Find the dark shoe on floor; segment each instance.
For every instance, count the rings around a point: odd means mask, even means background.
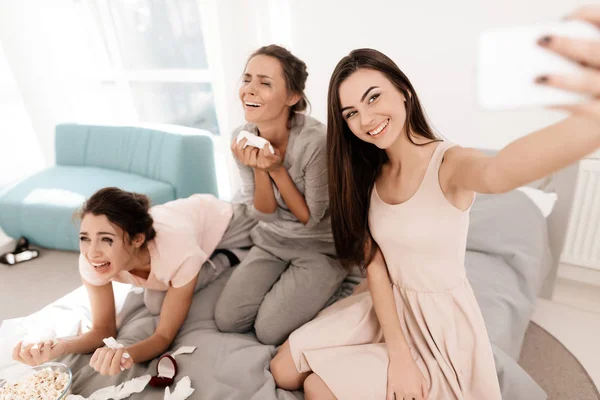
[[[36,258],[39,256],[39,252],[36,250],[25,250],[19,253],[6,253],[0,256],[0,263],[8,265],[14,265],[18,263],[31,260]]]
[[[20,237],[17,241],[15,248],[16,249],[12,252],[15,254],[20,253],[24,251],[29,249],[29,243],[28,239],[24,237]]]

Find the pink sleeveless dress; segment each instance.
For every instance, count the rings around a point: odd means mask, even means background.
[[[372,193],[369,214],[370,229],[384,256],[392,283],[395,302],[402,329],[414,359],[425,377],[429,390],[429,400],[465,399],[472,400],[500,400],[501,396],[491,346],[481,313],[466,275],[464,263],[470,209],[462,211],[453,206],[446,198],[440,187],[438,173],[445,151],[454,145],[442,141],[436,148],[417,192],[403,204],[391,205],[380,199],[375,188]],[[321,377],[338,399],[385,399],[389,359],[383,333],[375,312],[369,291],[343,299],[324,310],[312,321],[295,331],[290,337],[289,343],[296,367],[299,372],[313,371]]]

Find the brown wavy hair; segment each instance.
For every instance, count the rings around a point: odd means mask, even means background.
[[[126,191],[116,187],[105,187],[94,193],[83,205],[81,209],[76,215],[80,220],[88,213],[96,216],[105,215],[109,221],[122,229],[127,235],[124,240],[127,238],[129,243],[137,235],[141,233],[145,235],[145,240],[144,245],[155,238],[156,232],[153,225],[154,221],[149,211],[150,207],[150,200],[146,195],[138,193]]]
[[[306,112],[310,105],[310,103],[305,93],[305,87],[308,76],[307,66],[303,61],[294,55],[284,47],[273,44],[257,49],[248,59],[247,63],[256,56],[261,55],[269,56],[278,60],[282,68],[287,89],[290,94],[295,93],[300,95],[300,100],[290,108],[290,113],[288,121],[292,120],[296,113]]]
[[[405,97],[406,119],[404,130],[409,140],[416,146],[423,145],[439,140],[430,125],[416,93],[409,79],[389,57],[374,49],[356,49],[342,59],[336,66],[329,82],[328,97],[327,136],[329,189],[331,221],[337,255],[342,265],[347,268],[358,265],[364,270],[372,261],[378,248],[370,232],[368,221],[368,214],[372,189],[382,167],[388,161],[387,152],[361,140],[352,133],[342,115],[339,94],[340,85],[352,74],[360,69],[370,69],[382,72]],[[412,139],[415,134],[431,140],[430,142],[418,144]]]

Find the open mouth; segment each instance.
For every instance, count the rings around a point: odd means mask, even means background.
[[[91,263],[91,264],[95,269],[98,273],[103,273],[109,270],[111,265],[111,263],[109,262],[106,262],[102,263]]]
[[[256,103],[249,102],[245,102],[245,104],[247,107],[258,108],[261,106],[260,104]]]
[[[385,130],[389,123],[390,119],[389,118],[385,120],[378,126],[378,127],[371,131],[368,131],[369,135],[373,136],[377,136],[379,135]]]

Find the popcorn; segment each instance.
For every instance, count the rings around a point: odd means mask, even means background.
[[[37,372],[31,376],[14,383],[5,385],[0,391],[0,400],[20,400],[24,399],[31,400],[58,400],[69,384],[69,376],[67,373],[54,370],[47,368]]]

